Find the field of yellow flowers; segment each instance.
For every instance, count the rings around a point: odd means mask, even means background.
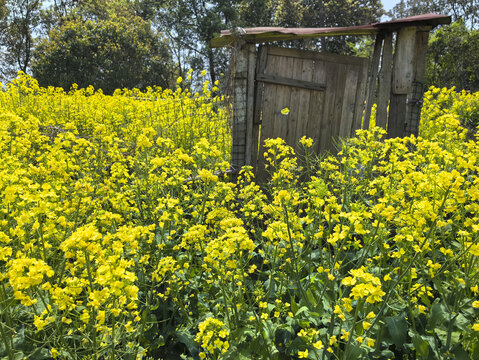
[[[310,153],[311,139],[303,138],[299,155],[278,139],[266,140],[266,159],[271,176],[268,184],[257,185],[250,168],[244,168],[235,183],[217,173],[227,169],[230,143],[226,112],[206,84],[200,95],[184,90],[119,91],[110,97],[89,88],[69,91],[39,88],[34,79],[22,75],[0,93],[0,359],[232,359],[479,359],[479,149],[473,130],[479,119],[479,94],[457,93],[453,90],[431,89],[425,96],[420,137],[384,140],[381,128],[358,132],[355,138],[343,141],[338,155],[318,159]]]

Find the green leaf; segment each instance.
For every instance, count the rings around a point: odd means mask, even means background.
[[[448,313],[445,305],[436,301],[432,306],[431,308],[427,326],[428,329],[433,330],[442,324],[448,316]]]
[[[299,315],[303,313],[305,313],[306,317],[307,315],[308,317],[309,309],[307,306],[303,306],[299,308],[294,314],[295,316]]]
[[[360,347],[352,343],[350,343],[346,349],[343,359],[348,360],[357,360],[362,351],[361,351]]]
[[[412,339],[416,352],[417,357],[418,355],[418,359],[427,359],[429,355],[429,343],[422,338],[419,334],[415,333],[412,337]]]
[[[194,340],[194,337],[190,334],[185,333],[181,332],[176,332],[176,336],[179,342],[183,343],[187,348],[191,355],[196,356],[199,352],[199,348],[197,344]]]
[[[293,295],[292,297],[291,295],[290,300],[291,312],[292,310],[293,314],[296,314],[299,308],[297,303],[296,302]]]
[[[451,352],[454,354],[454,359],[457,360],[471,360],[470,356],[469,355],[464,349],[461,344],[457,344],[453,349]]]
[[[456,324],[457,328],[463,331],[468,332],[470,329],[470,323],[471,323],[464,315],[460,314],[456,317],[455,322],[455,326]]]
[[[306,296],[310,304],[315,307],[317,306],[317,302],[310,288],[306,292]]]
[[[404,316],[398,315],[398,316],[386,318],[386,325],[390,336],[392,341],[398,349],[402,349],[405,343],[406,343],[408,335],[407,330],[407,323]]]

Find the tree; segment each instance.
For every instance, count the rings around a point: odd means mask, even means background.
[[[474,29],[478,26],[479,6],[479,1],[475,0],[401,0],[398,4],[397,3],[389,14],[394,18],[399,18],[429,13],[438,13],[451,15],[453,21],[463,21],[470,28]]]
[[[453,24],[437,29],[429,41],[425,81],[428,86],[433,85],[440,87],[450,87],[454,86],[458,89],[479,90],[479,37],[478,33],[479,1],[475,0],[401,0],[393,9],[389,15],[395,18],[399,18],[433,12],[451,15]]]
[[[112,15],[109,19],[95,21],[79,19],[68,21],[59,28],[51,30],[48,38],[42,40],[35,49],[34,55],[35,59],[31,66],[34,76],[42,86],[58,86],[69,89],[74,82],[81,87],[92,85],[96,88],[101,88],[104,92],[109,94],[118,88],[131,88],[136,87],[142,89],[148,86],[156,85],[166,87],[169,83],[169,68],[170,58],[165,43],[161,40],[161,35],[151,30],[150,23],[137,16],[127,17],[119,17]]]
[[[479,91],[479,30],[468,30],[463,21],[458,21],[449,26],[438,29],[430,39],[427,61],[426,80],[427,85],[434,85],[438,87],[450,87],[454,86],[458,89],[467,89],[473,91]]]
[[[31,62],[34,45],[34,37],[33,35],[39,24],[40,18],[40,10],[43,2],[39,0],[7,0],[2,8],[4,14],[3,30],[0,36],[1,54],[0,66],[2,78],[10,78],[15,75],[18,70],[26,72]]]
[[[212,1],[190,0],[173,0],[167,2],[158,11],[156,21],[158,28],[165,32],[170,40],[171,50],[177,64],[177,71],[180,76],[189,68],[196,70],[208,69],[211,81],[215,82],[218,77],[218,73],[225,71],[226,59],[224,51],[210,48],[209,41],[223,29],[229,29],[244,24],[239,18],[243,2],[239,0],[218,0]],[[266,0],[258,1],[258,4]],[[256,5],[257,9],[262,7]]]
[[[206,1],[195,0],[174,0],[166,2],[159,10],[156,21],[158,27],[166,32],[177,66],[177,70],[180,75],[188,68],[199,69],[208,68],[211,80],[216,81],[218,72],[224,72],[226,67],[226,58],[224,50],[210,49],[208,45],[209,41],[224,29],[233,29],[237,27],[270,26],[303,27],[345,26],[360,25],[378,21],[383,12],[382,6],[379,0],[357,0],[353,2],[349,0],[223,0]],[[349,47],[345,39],[333,39],[327,41],[323,40],[321,49],[326,51],[349,52]],[[298,47],[305,47],[305,42],[298,42]]]
[[[380,17],[384,13],[380,0],[357,0],[353,2],[346,0],[280,0],[276,2],[274,24],[278,26],[305,27],[333,27],[363,25],[379,21]],[[350,53],[351,46],[351,42],[356,43],[359,39],[356,37],[336,37],[332,38],[323,38],[318,42],[307,41],[309,48],[338,53]],[[299,42],[298,47],[304,47],[305,42]]]

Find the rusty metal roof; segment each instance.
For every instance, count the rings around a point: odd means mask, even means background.
[[[255,43],[312,38],[331,36],[358,35],[374,35],[381,31],[395,31],[400,28],[408,26],[424,26],[432,28],[441,24],[448,24],[452,21],[450,16],[435,14],[425,14],[383,22],[378,22],[367,25],[344,27],[312,28],[294,28],[272,27],[237,28],[234,31],[226,30],[221,31],[221,36],[211,40],[210,47],[222,47],[234,43],[237,37],[243,38],[246,42]]]

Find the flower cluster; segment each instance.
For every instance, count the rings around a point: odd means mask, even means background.
[[[268,139],[263,147],[266,169],[258,169],[258,182],[251,167],[244,167],[233,182],[226,173],[230,141],[225,117],[227,113],[205,88],[202,96],[183,90],[118,91],[111,97],[89,89],[40,89],[33,79],[21,75],[0,96],[0,355],[7,358],[34,357],[67,359],[98,358],[257,358],[361,359],[382,358],[474,358],[479,347],[479,148],[470,131],[461,125],[475,120],[478,94],[456,93],[450,90],[431,89],[425,96],[420,136],[384,140],[384,130],[373,128],[341,142],[337,154],[314,158],[312,139],[302,138],[296,152],[281,139]]]

